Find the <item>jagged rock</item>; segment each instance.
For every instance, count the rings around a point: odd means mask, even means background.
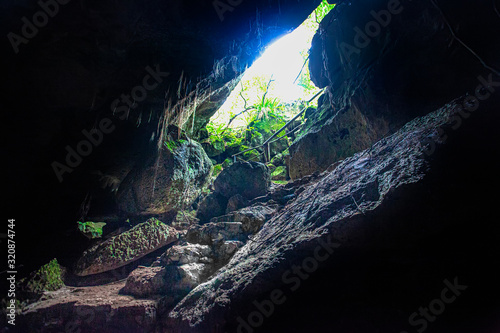
[[[218,263],[226,264],[232,257],[244,244],[244,243],[240,241],[228,240],[230,241],[225,241],[218,247],[214,250],[214,255]]]
[[[213,262],[212,257],[212,250],[208,245],[194,244],[187,243],[183,245],[175,245],[170,248],[160,257],[158,265],[166,266],[169,265],[182,265],[192,263],[198,263],[209,264]]]
[[[214,223],[229,221],[242,222],[242,227],[243,233],[248,234],[254,234],[259,231],[262,226],[266,221],[270,220],[273,215],[280,209],[280,205],[276,204],[257,204],[252,206],[244,208],[226,215],[218,217],[212,219],[211,222]]]
[[[131,272],[126,281],[126,283],[122,291],[123,294],[131,295],[137,297],[145,297],[164,293],[165,285],[165,268],[161,267],[149,267],[139,266],[138,268]]]
[[[248,205],[248,200],[245,199],[242,195],[238,194],[235,195],[228,199],[227,207],[225,213],[227,214],[242,208]],[[215,215],[218,216],[220,215]]]
[[[227,319],[223,326],[235,329],[241,322],[235,318],[244,318],[257,309],[249,300],[267,300],[273,290],[288,290],[303,281],[297,275],[289,274],[296,265],[301,265],[308,274],[305,279],[317,269],[320,259],[313,261],[319,248],[329,258],[340,249],[338,256],[340,264],[349,258],[341,255],[358,251],[368,254],[376,249],[384,252],[389,245],[393,252],[407,247],[421,248],[421,238],[429,239],[447,227],[455,231],[455,223],[436,214],[436,201],[443,197],[428,197],[429,186],[435,190],[433,181],[440,179],[457,165],[452,164],[443,165],[444,157],[456,148],[455,155],[463,157],[459,146],[443,152],[443,142],[456,143],[457,133],[451,133],[450,125],[455,123],[463,109],[455,102],[422,118],[415,119],[394,134],[378,142],[372,147],[340,162],[334,170],[321,174],[318,180],[311,183],[279,214],[266,223],[260,231],[235,254],[227,265],[221,268],[216,277],[199,286],[179,303],[170,313],[166,323],[181,332],[184,327],[201,333],[209,329],[212,322]],[[331,286],[335,293],[340,293],[349,299],[348,292],[342,293],[343,285]],[[432,167],[446,168],[439,173],[431,173]],[[462,228],[470,230],[467,217],[462,223]],[[330,322],[328,318],[321,318],[325,328]],[[445,182],[456,183],[454,176],[450,176]],[[437,281],[442,281],[442,275],[436,274]],[[346,273],[346,284],[351,275]],[[483,127],[476,125],[476,132]],[[442,129],[450,129],[445,135]],[[331,279],[327,274],[325,283]],[[315,268],[310,269],[313,262]]]
[[[223,215],[225,211],[227,205],[228,199],[220,194],[215,192],[211,192],[211,193],[204,197],[199,204],[196,214],[196,216],[200,221],[201,223],[205,223],[209,221],[212,217]]]
[[[268,168],[264,164],[256,162],[241,162],[239,161],[224,169],[217,178],[214,183],[215,192],[229,198],[237,194],[241,195],[247,199],[252,199],[266,194],[270,185],[270,177]]]
[[[209,276],[212,271],[212,265],[200,263],[190,263],[177,266],[166,266],[167,273],[166,277],[167,291],[168,293],[177,297],[184,296],[205,280]]]
[[[210,179],[212,168],[212,163],[199,143],[189,140],[178,139],[170,141],[159,151],[159,155],[151,158],[144,164],[139,166],[132,170],[120,186],[117,196],[117,201],[121,211],[128,214],[138,215],[161,214],[171,211],[176,211],[192,204]]]
[[[195,225],[189,229],[186,235],[186,240],[191,243],[215,246],[220,246],[224,241],[231,240],[246,240],[246,235],[243,230],[243,226],[241,222],[221,222],[215,223],[211,222],[204,225]]]
[[[177,230],[163,223],[155,218],[151,218],[147,221],[137,225],[125,232],[110,238],[86,250],[77,262],[75,266],[74,273],[81,276],[100,273],[118,268],[125,265],[146,255],[179,239],[179,234]]]

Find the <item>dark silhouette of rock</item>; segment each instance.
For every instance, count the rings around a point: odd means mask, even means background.
[[[214,183],[215,192],[227,198],[229,198],[237,194],[239,194],[247,199],[252,199],[256,197],[264,195],[268,192],[270,184],[270,176],[268,168],[264,164],[257,162],[241,162],[239,161],[224,169],[216,179]]]

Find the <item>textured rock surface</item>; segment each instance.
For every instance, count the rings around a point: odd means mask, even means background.
[[[452,22],[460,22],[459,38],[491,67],[498,69],[500,65],[497,55],[500,51],[500,42],[493,32],[500,29],[500,22],[493,12],[492,3],[477,4],[470,1],[463,1],[459,4],[448,0],[439,1],[439,9],[434,5],[438,2],[422,2],[400,1],[397,14],[388,15],[389,23],[379,26],[375,17],[387,10],[388,0],[360,0],[355,1],[339,1],[337,6],[325,17],[312,43],[309,63],[311,78],[317,86],[327,88],[326,93],[320,100],[318,110],[309,116],[306,124],[307,134],[290,146],[290,178],[297,179],[317,171],[322,172],[331,164],[369,147],[380,138],[392,133],[414,117],[425,115],[472,88],[470,81],[483,71],[482,63],[465,47],[455,40],[448,26]],[[381,29],[374,37],[365,34],[366,27],[372,28],[377,26]]]
[[[170,248],[150,267],[139,267],[129,275],[122,293],[138,297],[142,297],[156,295],[168,295],[178,300],[179,298],[184,296],[191,290],[205,279],[213,272],[213,255],[212,250],[208,245],[203,245],[186,243],[181,245],[175,245]]]
[[[211,221],[212,223],[234,221],[235,222],[241,222],[243,232],[249,234],[253,234],[259,231],[263,224],[270,219],[273,215],[277,213],[280,207],[278,204],[255,204],[255,205],[241,209],[232,213],[214,218]]]
[[[119,291],[124,287],[125,282],[116,282],[104,286],[86,287],[64,287],[56,292],[46,293],[47,300],[32,304],[23,314],[16,326],[20,332],[67,332],[80,330],[82,332],[108,332],[112,333],[131,332],[151,332],[157,324],[158,299],[136,299],[130,296],[120,295]]]
[[[215,192],[229,198],[237,194],[241,195],[247,199],[252,199],[266,194],[270,185],[270,177],[268,168],[264,164],[256,162],[236,162],[228,168],[225,168],[217,178],[214,183]]]
[[[196,225],[191,227],[188,231],[185,238],[189,242],[199,244],[214,246],[218,246],[227,240],[245,240],[246,238],[242,223],[238,222],[219,222],[215,223],[211,222],[204,225]]]
[[[165,287],[165,269],[162,267],[149,267],[139,266],[138,268],[131,272],[127,279],[124,287],[121,291],[121,293],[141,298],[156,295],[163,294]]]
[[[132,170],[120,186],[117,199],[120,210],[125,213],[139,215],[162,214],[171,211],[176,211],[189,206],[198,196],[210,178],[212,169],[212,163],[199,143],[192,141],[180,140],[170,142],[171,147],[164,147],[160,152],[158,157],[150,158],[148,162]]]
[[[462,107],[453,103],[433,113],[410,122],[394,134],[378,142],[371,148],[343,160],[333,171],[322,174],[318,180],[307,186],[287,208],[272,218],[253,239],[240,249],[227,265],[222,268],[214,278],[196,288],[171,311],[166,325],[177,331],[208,332],[216,322],[229,330],[237,327],[236,318],[254,311],[251,300],[265,299],[274,288],[285,290],[297,284],[297,280],[286,280],[284,273],[291,272],[292,263],[305,263],[307,258],[314,258],[315,249],[323,248],[328,258],[337,249],[345,254],[389,247],[393,250],[417,246],[422,237],[431,237],[454,222],[436,215],[435,203],[428,207],[421,204],[430,197],[422,196],[428,189],[438,190],[424,180],[431,167],[442,167],[443,142],[454,144],[451,133],[444,134],[443,129],[450,129]],[[285,333],[286,322],[274,328]],[[344,332],[362,331],[354,328],[358,324],[354,324]],[[330,287],[338,292],[343,286]],[[329,322],[328,318],[320,318],[325,324]],[[399,215],[407,216],[405,221],[400,219]],[[389,312],[383,313],[390,318],[393,314]],[[411,203],[411,197],[420,201]],[[407,204],[408,211],[403,207],[403,203]],[[303,323],[302,319],[292,321]]]
[[[121,234],[108,239],[86,250],[77,262],[73,273],[82,276],[99,273],[118,268],[142,257],[158,249],[179,240],[179,234],[176,229],[168,226],[157,219],[152,218],[147,221],[138,225],[127,231]]]

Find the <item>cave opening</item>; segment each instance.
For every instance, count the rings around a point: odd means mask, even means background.
[[[292,31],[276,39],[264,49],[259,58],[249,67],[245,70],[238,83],[223,104],[211,118],[207,126],[208,141],[216,151],[239,144],[241,148],[239,152],[231,151],[232,154],[225,154],[221,156],[215,156],[216,152],[211,152],[214,158],[219,164],[228,158],[232,161],[238,159],[249,161],[260,161],[263,156],[265,161],[269,162],[271,157],[279,153],[285,153],[293,136],[287,140],[279,140],[280,137],[285,137],[285,131],[278,132],[293,118],[298,117],[294,128],[300,130],[298,126],[304,119],[297,116],[306,108],[317,106],[317,102],[321,89],[315,86],[310,78],[309,67],[309,51],[314,35],[318,31],[321,20],[334,8],[336,4],[329,4],[327,0],[323,0],[319,6],[313,11],[302,24]],[[275,133],[278,141],[289,141],[271,153],[267,154],[261,149],[244,151],[253,147],[257,147],[270,138]],[[293,123],[288,129],[292,129]]]

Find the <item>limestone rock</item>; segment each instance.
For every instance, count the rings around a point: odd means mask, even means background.
[[[117,196],[118,205],[121,211],[128,214],[138,215],[161,214],[171,211],[176,211],[193,203],[209,180],[211,175],[212,163],[199,143],[188,140],[180,139],[166,142],[165,146],[160,150],[159,155],[149,159],[144,165],[140,165],[133,169],[120,186]]]
[[[177,230],[163,223],[156,218],[152,218],[147,221],[137,225],[125,232],[110,238],[86,250],[77,262],[74,272],[77,275],[84,276],[103,272],[121,267],[175,241],[179,239],[179,234]]]
[[[165,286],[165,268],[161,267],[149,267],[139,266],[138,268],[131,272],[126,281],[125,286],[122,291],[125,294],[134,296],[139,297],[144,297],[163,293]]]
[[[276,204],[257,204],[239,210],[220,217],[214,218],[210,221],[213,223],[229,221],[241,222],[243,232],[247,234],[254,234],[259,231],[262,226],[266,221],[270,220],[273,215],[279,210],[280,206]]]
[[[246,235],[243,230],[243,226],[241,222],[223,222],[213,223],[211,222],[204,225],[196,225],[191,227],[186,234],[186,239],[188,242],[213,246],[218,245],[228,240],[246,240]]]
[[[334,257],[339,258],[338,263],[346,260],[345,254],[362,250],[368,254],[375,249],[387,254],[387,245],[394,249],[414,247],[419,254],[423,237],[432,238],[445,227],[455,230],[456,226],[453,220],[444,221],[440,215],[436,216],[435,203],[428,206],[435,199],[427,195],[429,188],[436,190],[427,178],[440,179],[456,166],[453,162],[436,175],[429,170],[434,167],[442,168],[444,149],[444,138],[452,136],[451,130],[444,137],[440,129],[449,128],[462,108],[456,104],[451,104],[425,117],[416,119],[394,134],[376,143],[372,148],[345,159],[333,170],[320,175],[318,180],[308,184],[282,212],[274,215],[252,239],[243,246],[219,272],[217,276],[199,286],[179,303],[169,314],[170,320],[180,327],[186,325],[195,326],[201,332],[223,315],[237,325],[236,319],[242,312],[245,316],[256,309],[248,300],[263,299],[269,295],[266,291],[290,289],[290,285],[283,282],[283,274],[290,271],[294,264],[310,262],[314,256],[315,250],[322,247]],[[470,230],[470,222],[466,217],[461,225],[464,230]],[[332,288],[334,292],[346,294],[342,291],[343,285]],[[445,184],[455,184],[456,178],[448,177]],[[335,274],[339,273],[336,266],[330,263]],[[435,279],[441,282],[442,274],[436,274]],[[456,149],[456,155],[463,156],[461,149]],[[326,283],[333,277],[326,275]],[[330,319],[322,319],[327,325]],[[459,241],[457,247],[463,246]]]
[[[211,258],[212,253],[211,249],[208,245],[194,244],[187,243],[183,245],[175,245],[170,248],[161,256],[159,260],[159,264],[164,266],[169,265],[182,265],[192,263],[203,263],[207,264],[212,263],[213,260]]]

